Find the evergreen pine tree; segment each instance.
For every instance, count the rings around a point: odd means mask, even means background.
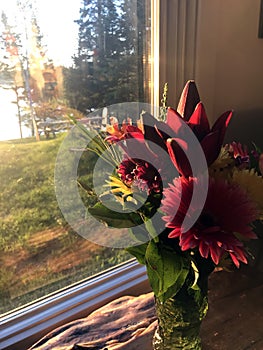
[[[143,49],[142,45],[145,27],[143,1],[139,0],[83,0],[83,6],[80,11],[80,19],[76,21],[79,26],[79,44],[78,53],[74,58],[74,66],[65,71],[65,87],[66,97],[72,107],[77,108],[84,112],[116,103],[132,101],[144,101],[143,84]],[[140,1],[141,5],[137,5]]]

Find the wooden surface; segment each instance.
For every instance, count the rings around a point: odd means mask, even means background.
[[[240,271],[232,273],[222,272],[215,272],[210,280],[209,305],[209,311],[202,325],[202,330],[201,334],[203,342],[203,350],[263,350],[263,273],[254,269],[246,268]]]
[[[133,350],[137,349],[146,350],[151,349],[151,341],[156,325],[156,319],[152,292],[138,297],[124,296],[108,304],[92,313],[88,317],[70,323],[57,329],[50,333],[34,346],[30,349],[45,350],[57,349],[64,350],[88,349],[99,350],[105,349],[110,350]]]
[[[203,350],[263,350],[263,278],[262,273],[250,268],[245,268],[233,273],[229,273],[221,271],[213,274],[210,279],[209,290],[209,312],[202,325],[201,334],[203,345]],[[79,349],[108,350],[152,350],[151,341],[157,323],[155,313],[153,295],[149,293],[138,297],[124,296],[104,306],[83,319],[77,320],[55,330],[43,338],[30,349],[35,350],[75,350]]]

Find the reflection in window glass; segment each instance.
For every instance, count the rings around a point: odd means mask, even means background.
[[[149,75],[150,43],[150,21],[149,0],[102,0],[66,1],[28,0],[22,1],[10,0],[2,5],[0,28],[0,160],[0,313],[4,313],[71,284],[130,258],[125,251],[98,246],[82,238],[71,229],[63,217],[57,203],[54,188],[54,169],[58,148],[72,126],[68,118],[68,114],[77,119],[88,120],[89,127],[101,128],[101,118],[91,122],[87,116],[89,112],[114,103],[135,101],[150,102],[150,79]]]

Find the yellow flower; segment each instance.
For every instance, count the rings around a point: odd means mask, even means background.
[[[262,220],[263,216],[263,180],[262,176],[257,175],[257,174],[254,169],[250,170],[241,170],[243,171],[235,170],[233,173],[233,182],[237,183],[237,184],[245,190],[249,196],[257,205],[260,212],[260,217]]]
[[[103,187],[110,187],[110,190],[102,194],[104,195],[108,193],[112,193],[118,201],[122,204],[126,201],[136,202],[135,204],[137,204],[137,203],[133,197],[132,196],[133,193],[132,188],[128,186],[117,177],[115,176],[109,176],[110,181],[106,181],[106,185]]]
[[[106,125],[106,131],[111,135],[113,135],[117,137],[121,137],[123,133],[123,130],[119,127],[117,118],[115,117],[111,117],[110,120],[111,124],[110,125]]]
[[[232,178],[233,169],[235,165],[235,161],[230,156],[226,148],[222,147],[219,156],[209,168],[209,175],[215,178],[230,179]]]

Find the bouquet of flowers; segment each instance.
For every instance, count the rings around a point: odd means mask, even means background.
[[[125,248],[141,263],[146,265],[148,277],[155,296],[157,314],[159,323],[153,342],[155,349],[200,349],[199,327],[208,307],[207,294],[207,283],[209,274],[217,267],[239,267],[241,263],[247,264],[251,254],[247,246],[248,241],[258,238],[263,210],[263,157],[261,151],[254,144],[251,150],[237,142],[223,145],[225,133],[233,114],[231,110],[222,114],[211,127],[194,81],[188,81],[183,91],[177,108],[167,108],[165,95],[160,113],[154,116],[147,112],[142,112],[136,123],[132,119],[120,120],[113,116],[105,134],[96,139],[94,148],[99,157],[105,157],[106,152],[113,165],[112,172],[107,179],[104,191],[96,204],[88,209],[90,214],[107,225],[120,228],[128,227],[134,243]],[[114,202],[113,210],[107,207],[108,201]]]

